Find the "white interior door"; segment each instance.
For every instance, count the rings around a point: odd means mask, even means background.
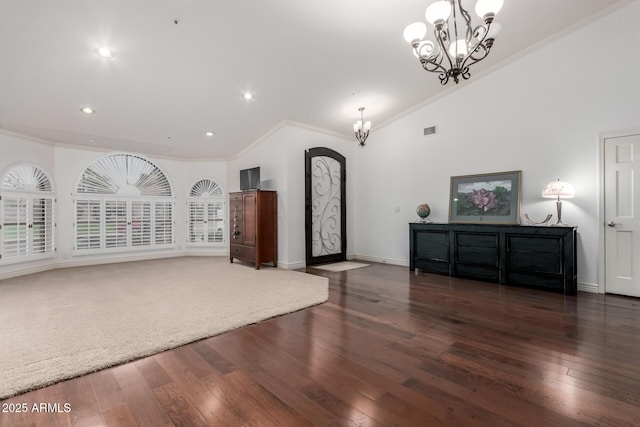
[[[635,159],[635,154],[640,155],[640,135],[631,135],[622,137],[608,138],[604,140],[605,158],[605,220],[607,224],[605,235],[605,292],[640,297],[640,225],[639,204],[637,196],[640,189],[640,161]]]

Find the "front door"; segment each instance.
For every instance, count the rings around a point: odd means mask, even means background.
[[[305,223],[306,245],[306,264],[311,265],[330,262],[346,261],[346,161],[344,156],[328,148],[319,147],[310,149],[305,152]]]
[[[640,157],[640,134],[608,138],[604,140],[605,186],[605,291],[609,293],[640,297],[640,198],[634,197],[640,194],[640,160],[636,162],[635,153]]]

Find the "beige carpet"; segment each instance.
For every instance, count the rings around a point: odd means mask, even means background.
[[[336,263],[320,265],[312,266],[315,268],[329,271],[334,272],[338,272],[350,270],[369,266],[369,264],[347,261],[343,261],[345,262],[340,262]]]
[[[264,267],[259,271],[246,264],[230,264],[227,257],[183,257],[177,258],[63,269],[0,281],[0,399],[62,380],[155,353],[286,313],[321,303],[328,299],[328,279],[303,273]]]

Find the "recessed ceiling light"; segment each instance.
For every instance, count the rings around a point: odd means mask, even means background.
[[[244,99],[246,100],[250,100],[254,97],[253,96],[250,92],[245,92],[243,95]]]
[[[115,53],[109,49],[105,47],[101,47],[96,49],[96,54],[102,57],[107,58],[113,58],[115,55]]]
[[[209,137],[213,137],[215,134],[215,133],[211,131],[207,131],[206,133],[205,131],[205,135]]]
[[[88,107],[84,107],[80,110],[84,113],[89,115],[92,114],[93,114],[97,111],[91,107],[90,107],[86,106]]]

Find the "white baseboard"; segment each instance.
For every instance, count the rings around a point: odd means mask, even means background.
[[[225,247],[213,250],[203,250],[193,249],[182,252],[170,252],[150,254],[140,254],[136,255],[126,254],[121,254],[107,258],[77,257],[65,260],[59,260],[49,259],[46,263],[36,265],[32,262],[10,265],[11,269],[5,268],[0,268],[0,280],[56,269],[68,268],[108,264],[126,262],[131,262],[148,260],[189,256],[218,257],[229,257],[229,252]],[[290,270],[305,268],[306,262],[302,261],[300,262],[288,263],[278,262],[278,268]]]
[[[54,260],[48,260],[51,261],[45,264],[33,265],[21,265],[14,264],[12,265],[18,268],[0,272],[0,280],[42,272],[55,269],[57,264]]]
[[[284,263],[280,261],[278,261],[278,268],[289,270],[301,269],[306,267],[306,262],[304,261],[289,263]]]
[[[355,259],[363,261],[377,262],[378,263],[396,265],[409,267],[409,261],[402,259],[394,259],[378,257],[363,255],[355,255]]]
[[[181,256],[229,256],[229,251],[225,248],[217,248],[213,249],[189,249]]]
[[[578,291],[594,293],[600,293],[599,286],[600,285],[594,284],[582,283],[578,283],[577,288]]]
[[[108,264],[124,262],[130,262],[156,259],[171,258],[185,256],[185,254],[181,252],[172,252],[166,253],[159,253],[139,255],[123,254],[115,257],[103,258],[88,258],[82,257],[71,259],[58,261],[54,268],[64,268]]]

